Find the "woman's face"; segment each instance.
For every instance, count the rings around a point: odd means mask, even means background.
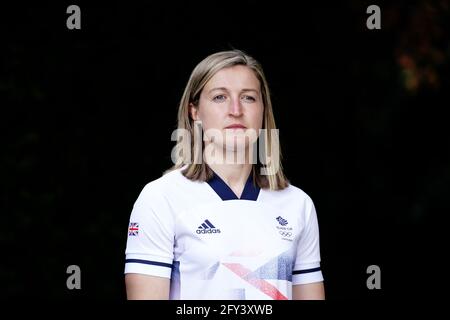
[[[208,140],[212,138],[215,146],[225,146],[227,150],[234,150],[248,147],[250,142],[255,142],[262,126],[264,107],[260,87],[260,83],[252,70],[245,66],[239,65],[222,69],[215,74],[207,83],[203,89],[200,96],[198,107],[190,106],[190,110],[192,119],[201,121],[205,135]]]

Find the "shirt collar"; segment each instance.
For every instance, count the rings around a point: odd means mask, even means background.
[[[245,200],[256,201],[260,192],[260,188],[253,183],[253,175],[251,171],[244,187],[241,197],[239,199],[237,196],[227,184],[211,169],[213,172],[213,177],[207,182],[223,201],[230,200]]]

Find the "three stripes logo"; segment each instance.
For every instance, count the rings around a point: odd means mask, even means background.
[[[199,234],[216,233],[220,233],[221,232],[220,229],[217,228],[207,219],[197,228],[196,233]]]

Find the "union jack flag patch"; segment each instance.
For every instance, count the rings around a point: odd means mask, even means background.
[[[128,233],[129,236],[137,236],[139,231],[139,223],[131,222],[129,226]]]

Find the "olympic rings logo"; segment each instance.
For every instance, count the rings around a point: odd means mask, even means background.
[[[279,231],[279,234],[284,237],[290,237],[292,236],[292,232]]]

